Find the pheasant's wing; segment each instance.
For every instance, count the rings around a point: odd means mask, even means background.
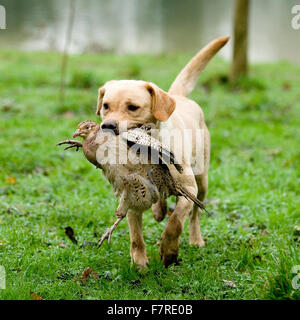
[[[180,173],[182,173],[183,169],[181,165],[177,162],[173,153],[169,148],[165,146],[158,140],[149,135],[146,131],[140,128],[134,128],[136,129],[131,129],[126,132],[121,133],[121,136],[130,146],[134,144],[138,145],[142,147],[147,147],[157,152],[160,158],[164,164],[173,164]]]

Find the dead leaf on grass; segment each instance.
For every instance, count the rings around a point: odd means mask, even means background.
[[[16,184],[17,181],[16,178],[15,178],[11,176],[10,176],[6,178],[6,182],[10,184]]]
[[[90,276],[94,278],[94,279],[98,279],[99,278],[99,274],[98,274],[91,269],[92,268],[86,267],[88,268],[85,268],[82,274],[81,279],[82,284],[84,284],[85,285],[87,281]]]
[[[78,242],[76,238],[75,237],[74,230],[72,228],[68,226],[68,227],[65,228],[65,232],[66,234],[73,243],[77,244]]]
[[[30,291],[30,295],[33,300],[45,300],[37,294],[31,290]]]

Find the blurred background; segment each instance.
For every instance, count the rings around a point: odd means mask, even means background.
[[[300,264],[300,200],[299,196],[300,156],[300,30],[292,29],[292,9],[298,0],[44,0],[0,0],[6,11],[6,30],[0,30],[0,264],[6,268],[7,290],[0,290],[0,299],[213,299],[300,299],[300,291],[292,287],[292,268]],[[201,230],[207,246],[200,249],[189,246],[188,222],[181,237],[180,265],[166,270],[161,263],[158,248],[165,221],[157,224],[150,211],[144,214],[144,235],[150,262],[149,273],[142,275],[130,266],[128,226],[123,222],[114,233],[111,246],[97,250],[95,243],[115,219],[116,199],[109,184],[97,169],[85,160],[81,152],[64,151],[55,145],[60,141],[71,138],[79,122],[89,119],[100,121],[95,115],[98,88],[111,79],[141,79],[153,82],[166,91],[179,72],[197,51],[213,39],[227,35],[232,36],[228,43],[209,64],[201,75],[191,96],[203,109],[212,143],[207,208],[214,216],[201,218]],[[82,281],[86,268],[90,268],[99,276]],[[67,226],[73,228],[78,244],[74,243],[65,232]]]
[[[223,1],[217,0],[125,0],[77,0],[75,21],[72,40],[69,50],[74,53],[91,52],[137,53],[186,52],[196,51],[211,40],[220,36],[232,34],[232,23],[234,11],[234,0]],[[13,47],[26,50],[63,50],[69,12],[69,2],[58,0],[28,0],[24,1],[14,0],[2,0],[1,4],[5,6],[7,13],[7,30],[0,34],[2,47]],[[299,31],[291,29],[291,9],[296,0],[252,0],[249,9],[249,62],[271,62],[281,60],[287,60],[300,63],[300,50]],[[221,55],[227,59],[231,56],[231,43],[222,50]]]

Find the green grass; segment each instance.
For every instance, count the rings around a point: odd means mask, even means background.
[[[165,54],[157,56],[80,55],[71,57],[68,73],[65,104],[58,103],[60,55],[53,53],[25,53],[4,50],[0,54],[0,197],[0,265],[5,265],[7,288],[0,291],[0,299],[31,299],[30,290],[46,299],[300,299],[300,291],[292,288],[292,267],[300,264],[299,252],[300,238],[295,227],[300,225],[299,179],[300,101],[300,67],[284,62],[275,64],[251,66],[249,79],[241,79],[236,86],[230,86],[226,81],[229,65],[220,59],[214,59],[203,74],[192,96],[203,108],[211,135],[212,147],[208,197],[220,201],[208,207],[216,216],[202,218],[202,234],[207,239],[205,248],[190,247],[188,243],[188,222],[185,227],[181,240],[180,251],[181,264],[165,269],[161,263],[157,244],[166,222],[156,223],[151,212],[144,213],[144,235],[150,262],[149,270],[140,274],[130,263],[128,226],[125,221],[115,230],[110,248],[106,243],[98,250],[92,246],[79,246],[84,242],[96,242],[98,238],[115,219],[114,213],[117,203],[109,185],[95,169],[85,160],[80,152],[64,152],[54,145],[59,141],[70,137],[79,121],[96,118],[95,113],[98,86],[111,79],[137,78],[152,81],[167,90],[180,69],[189,59],[190,55]],[[99,278],[90,277],[84,285],[80,276],[87,266],[99,274]],[[71,243],[63,229],[68,226],[73,227],[79,245]],[[228,286],[223,280],[234,281],[234,286]]]

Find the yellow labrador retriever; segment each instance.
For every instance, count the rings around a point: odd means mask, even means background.
[[[184,171],[180,178],[182,184],[202,201],[207,193],[208,183],[208,173],[210,153],[210,142],[209,133],[205,124],[203,112],[197,103],[187,98],[194,88],[201,72],[210,60],[228,41],[230,37],[223,37],[213,41],[201,50],[181,71],[173,83],[168,93],[164,91],[154,84],[148,82],[131,80],[109,81],[99,89],[98,103],[96,113],[102,117],[102,128],[112,130],[117,134],[124,129],[122,123],[127,123],[126,130],[147,123],[153,123],[163,135],[162,137],[175,129],[180,131],[189,130],[193,132],[201,130],[203,139],[199,142],[195,137],[182,143],[172,141],[169,146],[176,156],[180,155]],[[176,263],[178,254],[180,238],[187,215],[189,215],[189,239],[191,245],[204,246],[200,230],[200,212],[198,207],[184,197],[179,197],[174,212],[167,221],[160,247],[160,254],[163,262],[166,267],[172,263]],[[129,211],[128,217],[131,245],[130,252],[132,261],[140,267],[145,267],[148,263],[142,232],[142,212]],[[154,217],[159,221],[163,219],[166,211],[166,204],[164,199],[152,206]],[[196,150],[198,144],[202,144],[202,161],[197,161]],[[181,147],[189,151],[182,156]]]

